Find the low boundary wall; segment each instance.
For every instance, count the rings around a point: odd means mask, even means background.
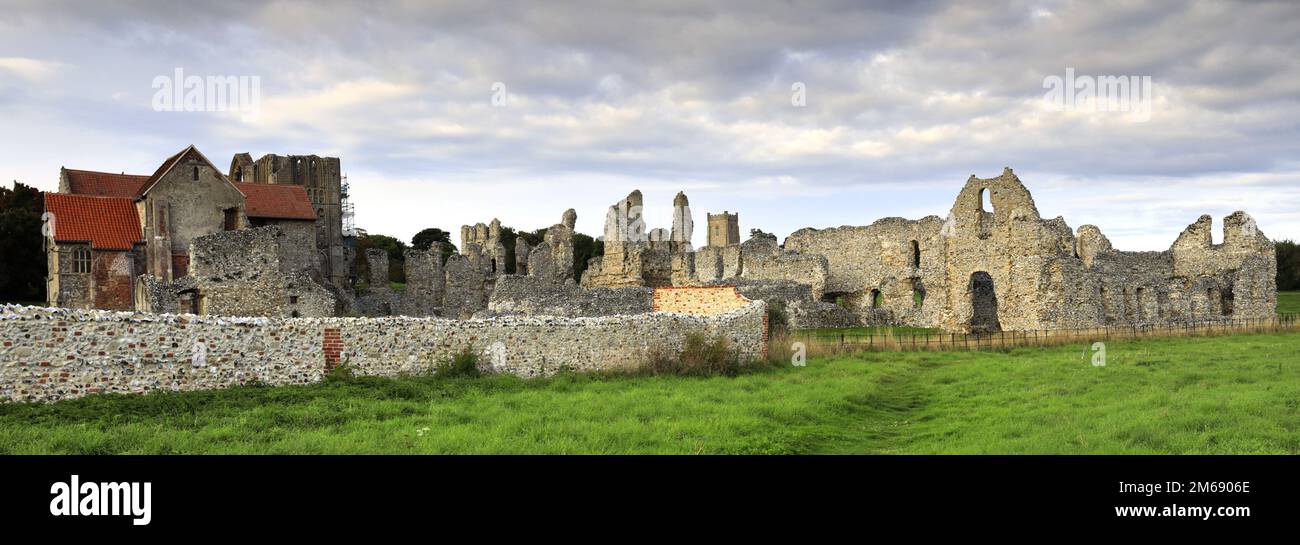
[[[398,317],[376,318],[239,318],[0,306],[0,400],[53,401],[102,392],[142,393],[152,390],[195,390],[221,388],[255,381],[275,385],[319,382],[332,367],[348,365],[356,374],[386,376],[424,373],[469,347],[479,353],[483,370],[527,376],[548,375],[564,369],[583,371],[612,369],[639,365],[650,352],[680,350],[687,335],[725,336],[740,358],[760,358],[767,352],[766,304],[755,300],[728,312],[704,316],[670,312],[586,318],[544,317],[504,317],[476,320]]]

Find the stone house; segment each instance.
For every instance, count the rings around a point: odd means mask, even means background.
[[[48,263],[47,290],[49,306],[132,310],[134,277],[144,271],[144,242],[136,208],[130,198],[102,196],[45,193],[45,206],[50,227],[46,242],[46,252]]]
[[[192,245],[199,237],[260,226],[276,226],[282,234],[276,237],[284,247],[278,268],[305,275],[319,283],[324,277],[316,243],[321,215],[314,210],[306,188],[298,186],[233,182],[192,145],[165,160],[152,175],[119,174],[62,168],[60,172],[59,193],[46,193],[46,206],[51,226],[47,246],[50,269],[47,294],[50,306],[132,310],[148,299],[136,279],[147,275],[157,284],[170,285],[191,275]],[[201,310],[197,293],[185,291],[177,308],[188,311]]]

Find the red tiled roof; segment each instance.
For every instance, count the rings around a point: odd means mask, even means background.
[[[45,209],[51,214],[54,227],[54,240],[60,242],[89,242],[94,249],[117,250],[131,250],[134,243],[143,243],[143,238],[135,204],[131,198],[45,193]]]
[[[146,175],[133,175],[69,169],[65,169],[71,194],[93,196],[126,197],[135,197],[143,185],[151,178]]]
[[[236,187],[246,196],[246,215],[251,218],[291,219],[304,220],[316,220],[317,216],[313,208],[305,188],[297,185],[285,184],[235,183]]]

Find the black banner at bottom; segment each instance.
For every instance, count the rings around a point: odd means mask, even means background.
[[[546,527],[592,520],[653,523],[650,532],[694,517],[704,521],[747,520],[779,525],[813,516],[819,531],[841,524],[913,523],[925,528],[959,522],[1067,524],[1082,531],[1105,527],[1199,530],[1244,529],[1289,524],[1298,515],[1296,456],[886,456],[772,457],[312,456],[37,457],[3,456],[7,485],[0,503],[0,517],[11,528],[68,532],[93,531],[96,535],[159,536],[178,530],[213,536],[256,528],[279,528],[305,534],[425,525],[527,528],[531,521]]]

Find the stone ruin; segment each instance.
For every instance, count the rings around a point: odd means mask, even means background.
[[[825,256],[829,267],[822,298],[837,301],[863,318],[863,322],[889,323],[972,332],[1125,326],[1267,318],[1273,316],[1276,302],[1275,248],[1243,211],[1224,218],[1224,244],[1212,245],[1209,215],[1189,226],[1166,252],[1127,252],[1115,250],[1097,227],[1085,224],[1074,233],[1061,217],[1042,220],[1031,195],[1009,167],[997,178],[981,179],[971,175],[945,219],[934,216],[913,220],[887,217],[868,226],[800,230],[787,237],[784,248],[800,253]]]
[[[867,225],[797,230],[782,242],[761,232],[740,243],[738,213],[707,214],[708,245],[692,247],[694,221],[686,194],[675,195],[670,228],[649,228],[644,221],[642,192],[636,190],[607,208],[600,253],[590,259],[580,279],[574,276],[576,213],[568,209],[535,247],[519,236],[507,252],[500,221],[462,227],[460,252],[442,262],[441,245],[405,252],[406,288],[394,289],[388,283],[389,256],[382,250],[368,250],[369,284],[359,288],[335,284],[336,269],[322,269],[320,222],[304,215],[272,221],[256,199],[267,187],[235,187],[191,147],[168,162],[190,161],[183,174],[199,178],[200,185],[251,209],[229,208],[221,231],[206,223],[191,239],[172,243],[170,269],[186,273],[137,275],[124,305],[148,312],[290,317],[403,315],[460,318],[529,315],[584,317],[650,313],[655,288],[734,285],[742,296],[784,307],[792,328],[901,325],[967,332],[1137,326],[1270,318],[1276,306],[1275,248],[1246,213],[1236,212],[1223,219],[1223,243],[1213,244],[1211,217],[1200,216],[1163,252],[1118,251],[1095,225],[1071,229],[1062,218],[1042,219],[1028,190],[1008,167],[994,179],[968,178],[947,215],[910,220],[891,216]],[[136,241],[137,267],[128,261],[122,270],[145,269],[145,244]]]
[[[312,264],[298,256],[298,249],[309,246],[296,239],[301,233],[272,226],[221,232],[195,238],[191,244],[190,274],[167,283],[151,275],[139,275],[135,308],[155,313],[182,313],[233,316],[316,317],[334,316],[336,312],[336,296],[330,289],[314,280]]]
[[[604,255],[592,259],[580,284],[587,289],[734,284],[747,297],[785,304],[793,327],[836,327],[866,325],[904,325],[964,332],[1134,326],[1269,318],[1275,313],[1275,247],[1245,212],[1236,212],[1224,219],[1224,243],[1212,244],[1210,216],[1202,216],[1179,236],[1169,250],[1161,252],[1128,252],[1116,250],[1096,226],[1086,225],[1073,232],[1061,217],[1042,220],[1030,194],[1009,167],[999,177],[984,179],[970,176],[947,216],[918,219],[885,218],[866,226],[798,230],[779,245],[775,237],[760,233],[741,244],[732,243],[738,222],[735,214],[709,215],[710,245],[692,250],[687,232],[677,228],[691,224],[688,200],[681,193],[674,200],[674,232],[666,241],[643,224],[641,192],[635,191],[608,209],[604,231]]]

